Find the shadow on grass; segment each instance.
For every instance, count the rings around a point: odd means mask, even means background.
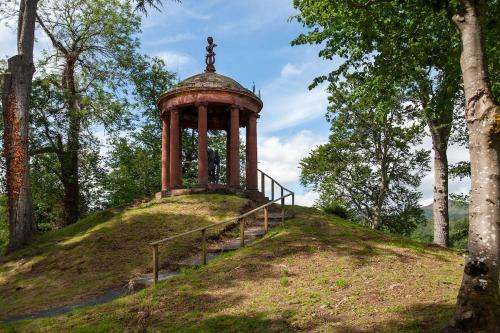
[[[402,311],[394,313],[394,318],[378,322],[374,322],[368,327],[358,327],[355,325],[350,325],[342,324],[332,326],[335,327],[334,332],[343,333],[434,333],[441,332],[444,327],[452,316],[454,308],[452,305],[446,304],[425,303],[423,304],[415,304],[408,307]]]
[[[150,205],[122,213],[110,210],[98,213],[71,226],[40,237],[39,242],[29,247],[4,258],[0,261],[0,293],[2,297],[0,304],[0,319],[79,302],[90,297],[94,297],[108,290],[123,286],[136,274],[151,271],[151,252],[149,242],[213,223],[212,218],[234,211],[234,202],[220,204],[211,202],[209,208],[201,196],[198,202],[191,200],[177,199],[173,202],[180,207],[178,213],[165,211],[167,207]],[[202,234],[185,237],[160,248],[161,265],[165,267],[170,263],[180,260],[197,249]],[[195,209],[189,211],[190,206],[202,205],[208,215],[204,215]],[[214,228],[210,232],[218,232]]]
[[[242,316],[240,307],[252,297],[261,294],[240,288],[250,283],[256,290],[265,283],[278,289],[282,271],[276,266],[292,257],[300,256],[300,260],[307,260],[319,251],[326,252],[338,257],[343,257],[356,266],[368,265],[378,258],[387,258],[408,264],[415,260],[413,251],[397,248],[397,238],[350,225],[346,222],[332,223],[322,214],[303,215],[286,222],[286,226],[275,229],[264,239],[240,251],[223,257],[229,260],[218,260],[205,267],[185,271],[182,275],[161,283],[157,287],[128,298],[100,306],[81,310],[69,315],[40,322],[55,326],[58,332],[60,327],[93,327],[97,332],[96,325],[117,325],[121,328],[161,327],[161,331],[179,332],[207,332],[218,331],[239,332],[254,331],[273,332],[276,326],[276,331],[312,331],[332,327],[334,332],[433,332],[433,328],[445,324],[437,314],[442,313],[445,318],[452,312],[448,305],[430,304],[407,304],[403,310],[398,309],[378,322],[367,320],[359,327],[343,324],[354,320],[343,320],[342,316],[321,315],[315,319],[308,318],[302,327],[294,318],[294,314],[274,303],[272,299],[266,300],[266,312],[246,307]],[[427,249],[420,244],[409,244],[420,255],[429,256],[438,261],[448,261],[439,250]],[[126,243],[127,234],[137,232],[137,228],[127,229],[124,225],[120,231],[121,243]],[[369,328],[367,322],[374,322]],[[234,314],[236,308],[240,313]],[[103,317],[110,319],[103,321]]]

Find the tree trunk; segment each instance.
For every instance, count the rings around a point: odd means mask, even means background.
[[[35,21],[37,0],[23,0],[20,4],[17,39],[18,49],[18,54],[8,60],[8,73],[2,75],[1,83],[4,124],[4,154],[6,161],[6,170],[9,224],[9,239],[8,252],[14,251],[27,243],[36,231],[32,215],[32,200],[29,170],[28,140],[29,136],[29,101],[32,78],[34,73],[33,56]]]
[[[79,199],[79,161],[78,159],[80,147],[79,140],[81,126],[80,105],[75,78],[75,69],[76,57],[74,58],[67,58],[64,72],[62,85],[67,94],[67,106],[69,113],[69,126],[67,136],[67,144],[66,151],[62,157],[61,164],[63,179],[63,183],[65,191],[64,196],[64,225],[69,225],[74,223],[78,220],[80,200]]]
[[[470,227],[469,232],[468,255],[466,259],[463,278],[454,315],[447,328],[449,332],[500,332],[499,256],[500,228],[500,107],[494,103],[489,86],[485,53],[485,33],[484,29],[486,9],[485,1],[462,0],[464,13],[453,18],[460,32],[462,44],[461,65],[463,77],[466,106],[465,110],[469,133],[469,146],[471,166],[471,200],[469,210]]]
[[[448,194],[448,168],[447,151],[449,130],[447,134],[442,132],[443,124],[438,125],[431,122],[427,125],[429,126],[432,138],[434,157],[434,186],[433,211],[434,233],[434,243],[444,247],[448,247],[449,241],[449,229]]]

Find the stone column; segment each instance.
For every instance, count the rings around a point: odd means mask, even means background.
[[[230,172],[229,177],[229,188],[239,188],[239,169],[240,165],[239,152],[239,115],[240,107],[236,105],[230,106],[230,159],[229,168]]]
[[[182,187],[182,179],[181,150],[180,133],[181,135],[180,126],[180,119],[179,110],[174,108],[170,112],[170,189],[177,189]]]
[[[169,125],[170,127],[168,114],[164,114],[162,117],[162,160],[161,179],[161,191],[163,196],[169,189],[170,187],[170,148]]]
[[[207,122],[207,103],[201,103],[197,105],[198,117],[198,186],[205,188],[208,186],[208,153]]]
[[[246,140],[247,138],[246,147],[246,190],[258,190],[257,179],[257,121],[258,116],[256,113],[252,112],[249,117],[248,123],[246,129]]]

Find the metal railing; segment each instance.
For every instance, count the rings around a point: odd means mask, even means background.
[[[244,248],[245,236],[245,225],[244,218],[256,213],[261,210],[264,210],[264,225],[265,233],[267,233],[269,228],[268,219],[269,207],[278,201],[281,201],[281,221],[284,222],[285,214],[285,198],[292,196],[292,208],[294,204],[294,192],[292,192],[282,187],[281,191],[282,195],[278,198],[274,199],[274,196],[271,201],[236,217],[204,227],[192,230],[176,235],[155,241],[150,243],[153,251],[153,267],[154,283],[158,283],[159,267],[159,253],[158,249],[159,245],[173,240],[178,238],[196,233],[201,232],[201,243],[203,260],[203,264],[206,265],[207,261],[207,230],[219,226],[230,224],[240,224],[240,246]],[[285,195],[283,194],[283,190],[287,190],[289,193]],[[276,184],[280,184],[273,180]]]

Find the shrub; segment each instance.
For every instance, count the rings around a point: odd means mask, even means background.
[[[342,218],[347,218],[349,217],[349,213],[346,207],[340,203],[336,202],[327,205],[323,207],[323,211],[328,214],[335,215],[336,215]]]

